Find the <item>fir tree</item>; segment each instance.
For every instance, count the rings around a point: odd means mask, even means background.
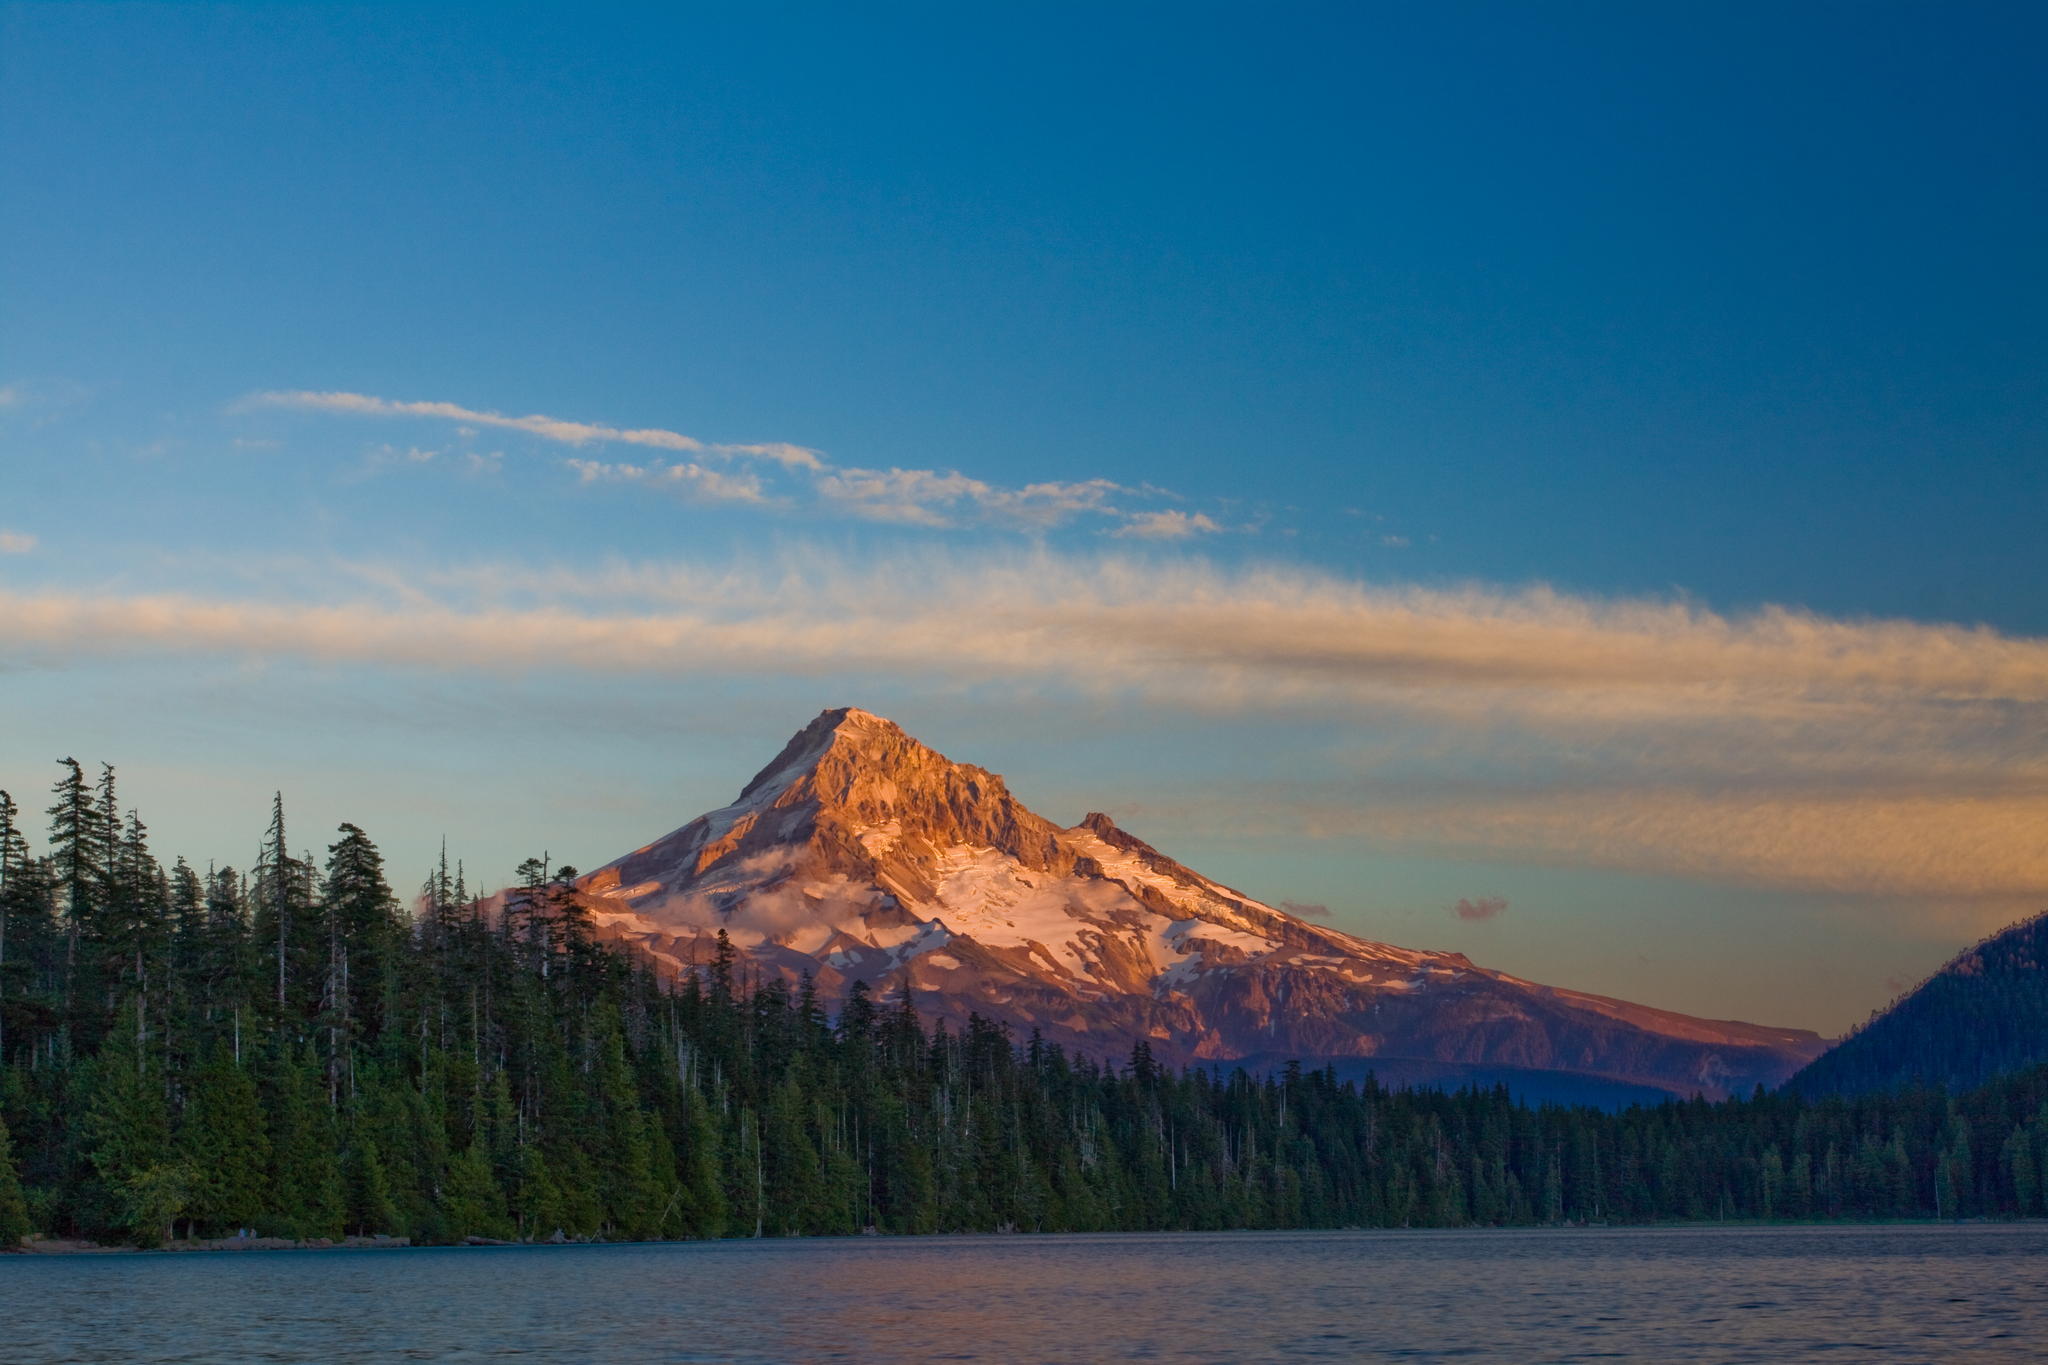
[[[473,1142],[450,1162],[444,1194],[444,1210],[451,1239],[458,1240],[468,1237],[502,1239],[511,1232],[505,1212],[503,1196],[493,1177],[489,1161],[481,1145]]]
[[[87,1098],[80,1125],[84,1149],[97,1178],[87,1211],[88,1225],[130,1235],[151,1246],[162,1238],[158,1219],[166,1193],[161,1174],[173,1165],[170,1126],[161,1083],[147,1074],[147,1060],[126,1030],[115,1029],[85,1072]]]
[[[682,1135],[678,1165],[680,1235],[705,1238],[719,1238],[726,1231],[728,1207],[719,1172],[719,1155],[723,1142],[711,1110],[698,1088],[692,1084],[684,1089]]]
[[[97,913],[102,903],[107,862],[106,827],[78,760],[68,757],[59,762],[66,772],[53,789],[56,800],[49,809],[51,858],[65,937],[63,977],[63,1012],[67,1031],[73,1026],[81,992],[79,978],[81,941],[96,927]],[[92,993],[89,981],[84,992],[89,1000]]]
[[[529,1241],[548,1241],[563,1229],[566,1221],[559,1190],[551,1175],[545,1155],[538,1143],[522,1147],[519,1154],[516,1191],[516,1214],[520,1236]]]
[[[285,1236],[312,1239],[332,1239],[342,1236],[345,1211],[336,1130],[320,1084],[318,1068],[309,1057],[283,1056],[275,1062],[269,1106],[272,1204],[270,1215],[274,1228]]]
[[[30,861],[25,837],[20,827],[18,806],[7,791],[0,789],[0,1065],[4,1065],[7,1055],[7,1027],[10,986],[19,972],[9,966],[8,954],[10,929],[15,929],[17,958],[20,954],[18,920],[25,919],[32,894],[28,882]]]
[[[274,1206],[268,1174],[270,1144],[260,1094],[249,1074],[221,1049],[198,1071],[189,1090],[179,1144],[196,1170],[190,1213],[206,1232],[221,1236],[265,1222]]]
[[[0,1249],[13,1248],[32,1232],[29,1215],[12,1149],[11,1136],[4,1121],[0,1121]]]
[[[377,1151],[376,1138],[362,1138],[348,1161],[348,1224],[358,1236],[392,1236],[404,1224],[391,1195],[391,1180]]]

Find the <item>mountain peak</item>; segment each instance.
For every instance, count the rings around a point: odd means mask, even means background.
[[[770,786],[779,786],[810,769],[832,751],[848,747],[859,748],[861,741],[894,741],[930,753],[892,721],[858,707],[828,708],[792,736],[775,758],[744,787],[738,800],[745,802]]]
[[[880,730],[901,734],[901,728],[887,718],[858,707],[827,708],[811,724],[825,725],[835,733],[860,733]]]
[[[860,983],[905,992],[918,1009],[960,1022],[975,1013],[1100,1056],[1117,1056],[1142,1037],[1161,1055],[1184,1061],[1262,1055],[1380,1057],[1572,1070],[1716,1093],[1777,1080],[1819,1050],[1812,1036],[1681,1016],[1520,981],[1450,954],[1401,949],[1309,923],[1192,871],[1097,811],[1065,829],[1026,808],[994,772],[946,758],[874,712],[846,706],[823,711],[797,732],[734,801],[578,879],[594,922],[608,935],[630,939],[679,975],[708,960],[722,931],[757,969],[793,982],[806,977],[829,999]]]
[[[904,903],[924,901],[934,893],[932,860],[949,847],[995,849],[1035,869],[1073,863],[1056,827],[1019,804],[996,773],[950,760],[912,737],[891,721],[857,707],[827,709],[796,733],[732,802],[584,877],[587,892],[637,899],[690,884],[725,904],[737,904],[766,880],[814,885],[855,881],[871,884]]]

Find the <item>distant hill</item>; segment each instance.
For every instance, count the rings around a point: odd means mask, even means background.
[[[1917,1084],[1939,1085],[1954,1092],[1974,1088],[2007,1073],[2048,1060],[2048,912],[2009,927],[1960,954],[1912,992],[1903,997],[1794,1076],[1786,1087],[1807,1094],[1867,1094]]]

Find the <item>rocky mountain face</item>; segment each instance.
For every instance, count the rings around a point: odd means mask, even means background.
[[[1142,1038],[1162,1061],[1190,1063],[1256,1058],[1382,1060],[1389,1075],[1421,1068],[1441,1082],[1462,1073],[1561,1073],[1674,1093],[1720,1095],[1778,1083],[1823,1049],[1815,1034],[1686,1016],[1516,979],[1455,954],[1401,949],[1307,922],[1202,877],[1096,813],[1065,829],[1026,809],[993,772],[947,760],[884,719],[854,708],[823,712],[727,805],[581,878],[577,886],[601,934],[634,944],[678,974],[708,962],[721,927],[755,971],[793,979],[808,972],[829,1001],[860,980],[886,996],[907,988],[921,1014],[960,1022],[972,1011],[1091,1055],[1120,1059]]]
[[[1931,1084],[1961,1093],[2008,1073],[2048,1061],[2048,913],[2012,925],[1964,951],[1790,1080],[1791,1088],[1807,1094],[1863,1094]]]

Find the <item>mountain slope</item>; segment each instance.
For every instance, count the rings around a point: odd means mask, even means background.
[[[1917,1084],[1939,1085],[1956,1092],[1974,1088],[2005,1073],[2048,1060],[2048,913],[2009,927],[1962,952],[1922,984],[1797,1074],[1789,1085],[1804,1094],[1865,1094]]]
[[[1065,829],[1023,807],[996,774],[945,759],[879,716],[848,708],[825,712],[796,735],[734,801],[578,880],[586,905],[606,936],[636,943],[673,972],[707,963],[722,928],[759,972],[811,976],[829,999],[861,979],[880,989],[908,989],[920,1011],[960,1021],[973,1011],[1098,1056],[1120,1056],[1141,1038],[1165,1061],[1188,1062],[1278,1054],[1306,1058],[1370,1058],[1573,1073],[1672,1092],[1717,1095],[1779,1081],[1822,1049],[1813,1033],[1704,1020],[1533,983],[1475,966],[1461,954],[1402,949],[1306,922],[1196,874],[1096,813]]]

